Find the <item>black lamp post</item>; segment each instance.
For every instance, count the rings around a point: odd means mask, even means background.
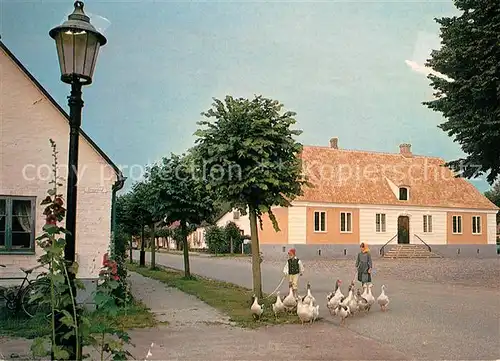
[[[83,9],[84,5],[82,1],[75,1],[73,13],[68,16],[68,20],[61,25],[50,30],[49,35],[55,40],[57,49],[61,73],[61,81],[71,85],[71,92],[68,98],[68,103],[70,110],[70,132],[68,162],[67,191],[67,201],[66,228],[69,232],[66,236],[65,259],[69,265],[75,263],[75,244],[76,226],[78,159],[80,126],[83,103],[81,91],[83,85],[88,85],[92,83],[92,78],[100,46],[106,45],[107,39],[91,25],[89,17],[85,14]],[[68,339],[60,338],[57,344],[63,346],[70,352],[70,360],[81,359],[81,349],[77,356],[75,336]],[[73,292],[73,297],[77,296],[74,283],[75,275],[68,267],[69,277],[69,287]],[[58,327],[64,330],[65,326],[58,322]],[[71,315],[73,310],[68,310]]]

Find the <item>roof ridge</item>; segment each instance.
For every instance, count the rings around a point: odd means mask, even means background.
[[[379,151],[375,151],[355,149],[345,149],[337,148],[339,149],[332,148],[328,146],[310,145],[303,145],[304,148],[311,148],[326,149],[337,152],[351,152],[355,153],[376,154],[385,155],[398,156],[402,156],[401,153],[395,153]],[[435,156],[431,156],[416,154],[412,153],[412,158],[423,158],[436,159],[441,160],[445,162],[445,160],[441,157]]]

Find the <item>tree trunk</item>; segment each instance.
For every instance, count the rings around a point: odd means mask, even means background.
[[[254,293],[260,300],[262,297],[262,282],[261,278],[260,255],[260,250],[258,237],[257,220],[256,212],[254,208],[250,206],[249,209],[249,214],[251,237],[252,266],[253,283],[253,287]]]
[[[150,234],[151,242],[150,240],[151,248],[151,254],[150,269],[153,270],[156,268],[155,259],[156,246],[155,229],[155,225],[153,222],[150,227]]]
[[[141,228],[141,241],[140,258],[139,265],[142,267],[146,266],[145,265],[145,244],[144,225],[142,225]]]
[[[129,257],[129,262],[132,263],[133,263],[133,242],[134,238],[132,235],[130,239]]]
[[[183,245],[184,264],[185,272],[185,278],[189,278],[191,277],[189,260],[189,249],[187,235],[186,223],[185,221],[181,221],[181,233]]]
[[[233,239],[231,236],[230,241],[230,254],[233,254],[234,252],[233,243]]]

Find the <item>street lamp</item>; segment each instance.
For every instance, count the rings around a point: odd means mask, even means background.
[[[73,13],[68,16],[68,20],[61,25],[50,30],[49,34],[56,42],[62,81],[71,85],[71,92],[68,98],[68,103],[70,110],[70,132],[68,162],[66,230],[70,233],[66,234],[66,243],[64,251],[66,262],[70,265],[75,262],[75,242],[76,226],[78,161],[79,139],[83,103],[81,91],[83,85],[88,85],[92,83],[92,78],[100,47],[106,44],[106,38],[91,25],[90,19],[84,12],[84,2],[75,0]],[[81,355],[76,355],[76,338],[72,337],[69,339],[62,337],[57,342],[70,352],[70,359],[81,359]],[[69,279],[69,285],[75,298],[76,290],[74,282],[75,276],[72,267],[68,267]],[[59,326],[64,330],[64,326],[58,321]],[[69,313],[73,314],[70,306]]]

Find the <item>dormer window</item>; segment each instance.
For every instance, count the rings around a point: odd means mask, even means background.
[[[399,200],[403,201],[407,201],[409,197],[409,191],[407,187],[400,187],[399,190]]]

